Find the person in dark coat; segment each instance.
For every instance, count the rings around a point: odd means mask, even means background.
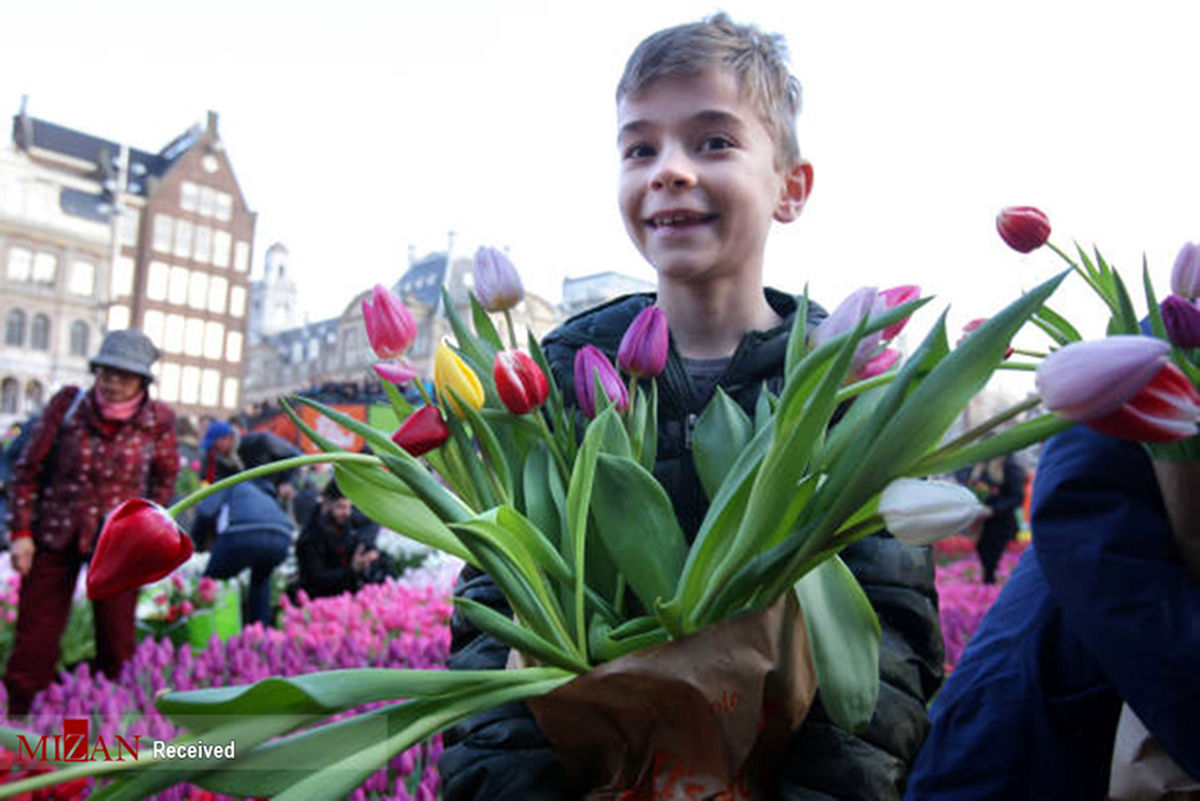
[[[310,518],[295,546],[299,571],[299,587],[311,598],[331,596],[356,591],[365,584],[381,582],[389,573],[387,566],[388,557],[374,546],[380,525],[361,514],[341,492],[335,480],[331,479],[323,491],[319,508]]]
[[[1014,456],[1010,454],[974,465],[960,480],[977,493],[986,509],[984,516],[972,527],[977,533],[976,550],[981,565],[983,583],[992,584],[996,579],[996,572],[1000,559],[1009,543],[1015,539],[1020,528],[1016,513],[1024,498],[1025,471]]]
[[[200,505],[197,518],[215,520],[216,537],[205,574],[218,579],[231,578],[248,568],[251,572],[248,600],[248,621],[271,626],[271,578],[274,570],[288,555],[295,533],[294,525],[280,504],[277,488],[289,479],[291,471],[283,470],[245,481],[206,499]],[[251,432],[241,439],[238,455],[247,470],[301,454],[296,446],[269,432]]]
[[[913,771],[907,797],[913,801],[979,799],[1104,799],[1107,795],[1115,735],[1123,700],[1186,773],[1200,778],[1200,681],[1200,587],[1179,559],[1151,464],[1143,447],[1076,426],[1046,443],[1035,476],[1032,510],[1033,542],[966,648],[963,657],[932,705],[932,728]]]
[[[52,681],[80,567],[89,559],[104,517],[127,498],[143,497],[165,506],[171,499],[179,466],[173,412],[166,404],[150,399],[147,389],[153,380],[151,366],[160,354],[145,334],[136,330],[110,331],[89,364],[96,377],[91,388],[66,387],[55,393],[34,428],[15,466],[9,489],[12,564],[22,576],[15,640],[4,678],[9,700],[8,714],[26,714],[35,695]],[[136,589],[93,604],[98,669],[114,680],[134,649]]]

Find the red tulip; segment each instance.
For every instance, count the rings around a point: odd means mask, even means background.
[[[145,499],[135,498],[123,502],[107,517],[102,528],[88,569],[86,584],[88,599],[104,600],[163,578],[189,559],[194,549],[193,543],[161,506]]]
[[[534,360],[524,352],[515,349],[497,352],[494,359],[494,379],[498,394],[505,407],[513,414],[520,415],[526,414],[540,407],[548,397],[549,389],[547,378]]]
[[[920,288],[916,285],[900,285],[889,289],[881,290],[878,294],[875,312],[886,311],[909,302],[916,300],[920,297]],[[906,317],[883,329],[881,336],[884,342],[892,340],[901,332],[910,318]]]
[[[645,378],[652,378],[658,376],[664,368],[667,360],[669,345],[669,330],[665,313],[661,308],[651,305],[642,310],[635,318],[626,331],[621,341],[618,352],[618,363],[629,374]]]
[[[449,437],[450,432],[436,406],[426,405],[418,409],[410,415],[392,437],[393,442],[415,457],[437,448]]]
[[[1168,443],[1196,437],[1200,429],[1200,395],[1187,377],[1171,362],[1167,362],[1142,390],[1118,410],[1106,416],[1086,422],[1090,428],[1113,437],[1147,443]]]
[[[406,352],[416,338],[417,330],[416,324],[409,310],[394,294],[380,284],[375,284],[372,295],[372,300],[362,300],[362,307],[365,325],[371,346],[381,358],[389,359],[401,356]]]
[[[999,234],[1009,246],[1021,253],[1028,253],[1042,246],[1047,240],[1051,231],[1049,219],[1041,210],[1030,206],[1015,206],[1003,209],[997,217],[996,223]]]

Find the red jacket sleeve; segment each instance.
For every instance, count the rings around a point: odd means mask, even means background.
[[[12,532],[28,532],[32,530],[34,513],[40,486],[42,468],[54,447],[62,420],[78,392],[86,391],[73,387],[65,387],[55,394],[35,424],[23,451],[13,468],[13,475],[9,487],[10,511],[8,525]]]
[[[170,503],[175,493],[176,478],[180,468],[180,459],[178,451],[175,427],[175,414],[168,405],[154,400],[154,410],[157,422],[155,429],[155,450],[149,473],[146,497],[164,507]]]

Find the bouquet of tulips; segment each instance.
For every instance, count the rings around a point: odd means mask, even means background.
[[[857,291],[821,324],[810,328],[802,302],[790,337],[781,393],[762,392],[751,415],[719,391],[696,423],[692,452],[711,506],[690,546],[677,523],[668,496],[652,475],[658,432],[654,375],[666,358],[667,329],[660,312],[650,308],[632,324],[618,355],[627,383],[603,352],[584,346],[575,359],[574,390],[580,411],[567,408],[536,340],[519,350],[509,318],[507,348],[488,312],[507,311],[520,296],[519,279],[503,254],[486,249],[478,254],[469,328],[446,297],[445,308],[457,341],[438,347],[434,371],[436,395],[414,410],[394,384],[416,377],[402,357],[417,329],[404,304],[380,285],[363,307],[368,336],[384,363],[376,367],[402,425],[391,436],[302,396],[296,399],[365,438],[373,454],[345,453],[295,416],[296,422],[324,452],[263,466],[220,482],[164,511],[133,500],[113,513],[100,540],[117,528],[141,542],[147,574],[159,573],[186,548],[169,518],[233,481],[317,461],[333,462],[340,486],[358,507],[383,525],[465,560],[489,573],[511,604],[515,620],[466,599],[455,599],[463,615],[518,654],[507,671],[336,671],[233,687],[163,695],[157,707],[189,730],[185,740],[237,741],[237,763],[143,761],[99,791],[98,797],[137,798],[182,781],[233,794],[289,798],[342,797],[393,755],[457,721],[503,703],[540,698],[542,726],[565,733],[557,743],[565,758],[589,748],[570,731],[594,728],[588,716],[649,676],[675,678],[706,662],[720,661],[725,672],[691,676],[690,691],[704,709],[682,731],[663,716],[633,722],[656,731],[616,731],[641,743],[640,762],[602,764],[614,786],[642,780],[657,758],[691,747],[689,766],[717,773],[717,785],[738,775],[764,730],[788,732],[800,723],[816,685],[833,721],[852,731],[868,722],[877,700],[879,628],[870,604],[837,552],[885,528],[912,544],[925,544],[962,529],[983,511],[973,492],[959,486],[924,480],[1032,444],[1072,424],[1050,412],[983,437],[1037,404],[1022,403],[945,443],[947,429],[1005,359],[1011,339],[1028,320],[1058,319],[1043,306],[1067,272],[1027,292],[951,348],[942,316],[905,360],[885,345],[923,301],[914,288]],[[320,721],[372,701],[408,700],[331,723]],[[98,769],[79,765],[58,774],[62,782]],[[112,587],[99,580],[88,592],[102,598]],[[666,704],[673,689],[650,700]]]

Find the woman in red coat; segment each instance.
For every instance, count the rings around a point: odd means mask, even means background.
[[[79,569],[89,557],[104,517],[123,500],[139,495],[164,505],[170,501],[179,467],[174,412],[163,403],[150,399],[147,390],[154,377],[150,368],[159,353],[145,334],[135,330],[109,332],[89,366],[96,377],[92,388],[64,387],[52,397],[15,467],[10,487],[11,560],[16,571],[22,575],[15,642],[4,678],[10,715],[27,713],[34,696],[50,683],[59,654],[59,644],[68,619]],[[134,650],[134,614],[137,592],[133,590],[94,605],[97,667],[113,679]]]

